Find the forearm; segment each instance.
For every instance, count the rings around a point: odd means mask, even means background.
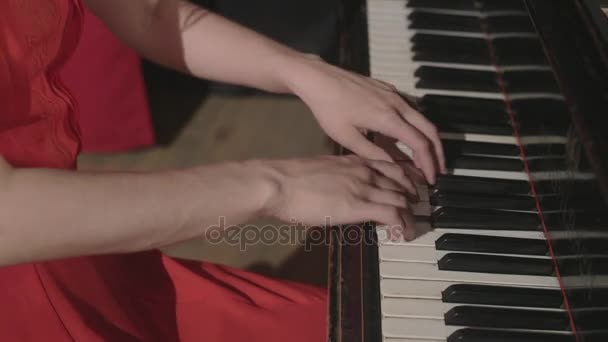
[[[0,265],[84,255],[131,252],[151,249],[203,235],[208,227],[218,224],[218,216],[227,216],[232,224],[242,223],[257,215],[260,209],[255,197],[263,189],[251,181],[239,185],[250,191],[250,198],[236,198],[225,196],[226,186],[237,186],[219,182],[213,177],[214,167],[204,169],[138,174],[115,173],[111,174],[88,173],[39,169],[32,170],[18,169],[12,171],[1,181],[0,202]]]
[[[286,80],[286,71],[294,67],[304,56],[255,32],[188,2],[176,0],[143,0],[128,2],[112,0],[89,0],[91,7],[114,31],[143,56],[160,64],[188,72],[202,78],[253,87],[273,92],[290,92]]]

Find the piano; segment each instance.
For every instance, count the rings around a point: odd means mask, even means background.
[[[340,13],[345,33],[340,40],[343,66],[394,84],[401,93],[412,95],[419,110],[437,125],[444,145],[449,173],[440,176],[435,186],[420,185],[421,199],[415,206],[417,238],[409,242],[387,240],[384,227],[371,223],[331,228],[329,263],[329,342],[608,342],[608,136],[605,116],[608,109],[608,21],[598,0],[352,0],[344,4]],[[386,140],[370,133],[370,138],[382,145]],[[399,146],[406,155],[407,147]]]

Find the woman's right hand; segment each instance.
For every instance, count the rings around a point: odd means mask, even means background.
[[[276,187],[266,203],[264,213],[286,222],[296,221],[309,226],[319,226],[358,223],[368,221],[374,221],[391,227],[391,235],[400,234],[404,238],[410,240],[413,236],[412,227],[415,221],[408,207],[409,199],[417,197],[416,187],[402,167],[390,162],[363,159],[356,156],[327,156],[310,159],[300,159],[264,162],[263,167],[269,169]]]

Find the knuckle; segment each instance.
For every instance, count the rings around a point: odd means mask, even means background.
[[[356,165],[360,165],[361,163],[361,157],[358,156],[353,154],[346,157],[345,160],[351,164]]]
[[[430,151],[431,145],[430,141],[427,139],[421,136],[414,140],[414,148],[417,150],[425,152]]]
[[[374,173],[370,168],[362,166],[359,171],[362,178],[363,178],[367,181],[369,181],[373,180],[375,174]]]
[[[351,189],[353,198],[366,199],[370,196],[370,190],[360,182],[356,182],[353,184],[352,191]]]

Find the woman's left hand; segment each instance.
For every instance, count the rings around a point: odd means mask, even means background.
[[[321,126],[331,138],[353,152],[367,159],[392,161],[391,157],[383,149],[366,139],[364,132],[369,130],[391,137],[405,144],[412,150],[414,164],[421,169],[428,183],[435,184],[436,173],[445,171],[444,151],[436,127],[421,114],[408,105],[392,85],[338,68],[328,64],[316,57],[308,56],[295,57],[295,63],[290,63],[291,67],[286,81],[290,90],[301,98],[310,108]]]

